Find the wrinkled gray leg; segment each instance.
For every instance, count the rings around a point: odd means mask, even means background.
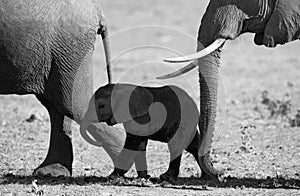
[[[170,162],[168,170],[164,173],[165,174],[160,175],[160,179],[166,181],[173,183],[175,183],[179,174],[180,165],[181,159],[181,154],[175,158],[171,156],[172,157]]]
[[[151,177],[152,176],[148,175],[147,167],[146,150],[146,144],[144,148],[145,149],[140,149],[140,151],[137,151],[135,156],[134,159],[136,170],[138,174],[138,178],[142,178],[147,179]]]
[[[73,155],[71,139],[71,124],[72,120],[67,117],[63,115],[48,101],[42,97],[38,96],[37,97],[41,102],[47,109],[49,113],[50,117],[51,127],[50,144],[48,152],[46,157],[42,164],[34,171],[34,175],[43,175],[60,176],[60,175],[64,176],[68,176],[72,175],[72,167]]]
[[[145,174],[145,170],[147,170],[146,160],[146,156],[145,152],[147,143],[147,138],[133,135],[129,133],[128,132],[126,138],[125,142],[124,147],[118,157],[116,162],[114,171],[110,174],[109,178],[113,178],[117,176],[122,176],[129,170],[132,165],[134,161],[138,161],[135,163],[139,175],[141,175],[141,177],[146,177],[147,173]]]
[[[197,163],[200,168],[202,172],[201,179],[204,180],[212,180],[210,179],[217,180],[219,175],[223,173],[219,172],[217,174],[213,175],[203,168],[204,165],[210,163],[204,163],[205,159],[205,157],[203,156],[199,156],[199,151],[201,140],[202,140],[200,134],[199,135],[198,131],[192,140],[190,144],[186,149],[186,151],[192,154],[197,162]]]

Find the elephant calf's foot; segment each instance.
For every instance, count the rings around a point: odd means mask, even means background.
[[[65,167],[62,165],[58,163],[54,163],[56,164],[52,164],[40,167],[34,170],[33,175],[36,176],[46,176],[57,177],[59,176],[70,177],[71,175],[70,171]]]
[[[137,171],[138,175],[138,178],[147,179],[149,179],[151,176],[147,174],[147,170],[143,171]]]
[[[200,179],[205,181],[210,180],[212,180],[212,177],[211,176],[207,174],[202,171],[202,173]]]
[[[120,168],[115,168],[113,172],[107,177],[109,180],[114,180],[121,177],[125,177],[124,176],[127,171],[128,170],[118,169]]]
[[[160,179],[163,181],[165,181],[169,182],[173,184],[177,181],[177,177],[178,175],[171,174],[173,173],[168,171],[164,173],[165,174],[160,175]]]

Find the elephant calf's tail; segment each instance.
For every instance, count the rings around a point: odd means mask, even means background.
[[[105,24],[106,25],[101,25],[97,33],[101,35],[104,49],[105,54],[106,64],[108,78],[108,82],[110,85],[112,81],[111,64],[111,54],[110,43],[108,29],[107,25]]]

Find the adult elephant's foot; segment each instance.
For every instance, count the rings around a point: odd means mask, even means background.
[[[33,175],[41,175],[45,176],[46,175],[54,177],[63,176],[68,177],[72,175],[72,167],[73,157],[72,146],[70,138],[68,136],[62,135],[62,136],[55,138],[55,142],[50,143],[50,145],[48,153],[46,158],[43,163],[34,170]]]
[[[65,137],[65,141],[60,143],[62,145],[55,145],[55,147],[51,147],[51,143],[50,146],[49,151],[46,158],[43,163],[34,170],[33,175],[47,176],[56,177],[60,176],[69,177],[72,175],[72,166],[73,156],[71,142],[70,142],[68,137]],[[60,146],[66,147],[62,149],[57,148]],[[62,138],[64,137],[59,137]]]
[[[224,181],[224,172],[216,169],[213,165],[211,161],[210,155],[208,154],[205,155],[200,157],[200,166],[202,170],[202,174],[201,179],[205,180],[209,180],[211,179],[219,183]]]
[[[56,177],[60,176],[69,177],[71,176],[71,172],[65,167],[62,165],[58,163],[54,163],[56,164],[45,165],[47,166],[38,167],[38,168],[34,170],[33,175],[36,176],[47,176]]]

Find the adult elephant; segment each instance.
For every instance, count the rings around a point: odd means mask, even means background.
[[[51,129],[50,144],[47,156],[43,163],[35,170],[34,174],[49,174],[55,176],[62,175],[67,176],[71,175],[73,156],[71,138],[71,119],[80,123],[87,108],[88,102],[93,91],[92,80],[92,55],[97,33],[101,34],[105,51],[107,64],[109,69],[110,55],[107,27],[105,23],[99,3],[93,0],[66,0],[62,1],[52,0],[34,1],[16,0],[2,0],[0,6],[0,94],[16,94],[20,95],[29,94],[34,94],[37,98],[46,108],[50,114]],[[109,128],[102,125],[94,125],[88,129],[102,129],[104,133]],[[115,153],[111,144],[108,149],[110,155]],[[116,141],[121,140],[120,136]]]
[[[211,0],[203,17],[201,23],[198,33],[197,53],[182,57],[166,59],[167,62],[184,62],[196,60],[176,72],[157,78],[163,79],[177,76],[189,71],[199,65],[200,99],[200,129],[205,132],[205,141],[203,141],[200,151],[202,154],[206,164],[207,170],[215,174],[219,172],[215,169],[211,163],[209,154],[211,147],[212,139],[214,135],[217,101],[218,73],[218,69],[220,62],[221,48],[225,41],[234,39],[246,32],[255,33],[254,42],[258,45],[264,45],[268,47],[274,47],[278,44],[284,44],[300,38],[300,0],[295,0]]]

